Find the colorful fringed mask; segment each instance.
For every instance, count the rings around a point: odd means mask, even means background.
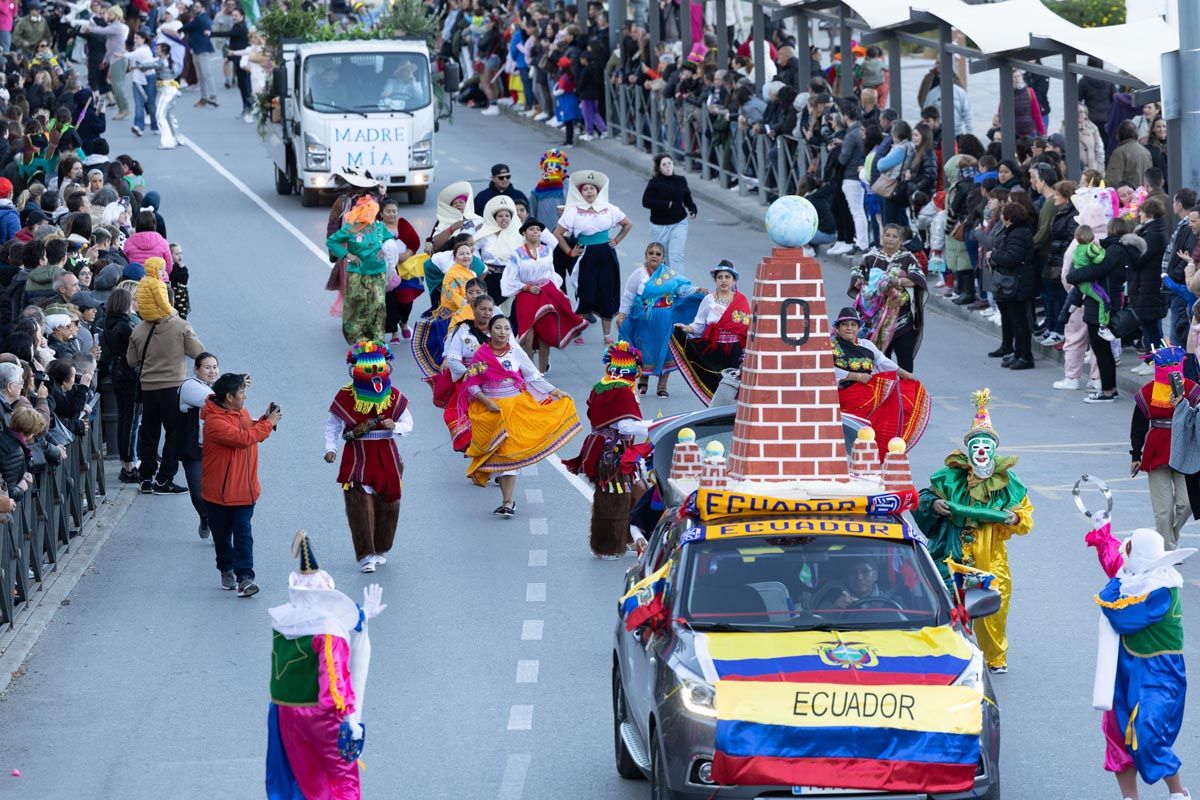
[[[626,341],[622,340],[614,343],[608,347],[603,359],[608,377],[632,382],[638,378],[644,360],[639,350]]]
[[[363,340],[353,345],[347,355],[347,362],[351,367],[351,386],[355,399],[355,410],[361,413],[378,414],[387,409],[391,404],[390,360],[394,357],[384,342]]]
[[[565,153],[557,148],[552,148],[544,153],[539,163],[541,171],[540,186],[561,185],[566,179],[568,173],[569,161]]]
[[[1160,407],[1171,407],[1171,383],[1173,373],[1182,375],[1183,369],[1182,363],[1186,355],[1184,349],[1177,346],[1164,346],[1154,350],[1153,354],[1154,374],[1154,383],[1151,393],[1151,404]]]

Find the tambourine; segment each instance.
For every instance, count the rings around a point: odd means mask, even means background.
[[[1109,519],[1113,508],[1113,495],[1108,485],[1100,479],[1084,473],[1076,482],[1072,489],[1072,495],[1076,506],[1083,515],[1099,524]],[[1106,509],[1093,511],[1087,508],[1082,496],[1081,489],[1087,483],[1093,484],[1100,492],[1106,503]]]

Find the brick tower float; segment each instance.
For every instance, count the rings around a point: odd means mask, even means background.
[[[801,247],[807,241],[775,223],[776,207],[784,210],[780,220],[787,221],[786,214],[806,214],[811,205],[801,198],[792,196],[775,201],[767,215],[768,232],[777,246],[757,267],[751,300],[754,313],[741,370],[741,378],[728,471],[734,481],[777,481],[847,479],[849,474],[830,344],[830,331],[820,263],[804,255]]]

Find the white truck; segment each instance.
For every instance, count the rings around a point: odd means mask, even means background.
[[[296,191],[305,207],[319,204],[322,192],[334,190],[333,176],[344,166],[367,170],[391,192],[406,192],[410,204],[423,205],[434,176],[434,142],[438,121],[438,104],[433,93],[433,65],[424,39],[390,39],[308,43],[293,40],[283,42],[283,61],[272,74],[273,113],[266,140],[274,164],[276,191],[283,196]]]

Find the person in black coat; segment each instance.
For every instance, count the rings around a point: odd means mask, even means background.
[[[94,154],[96,142],[101,139],[106,129],[106,118],[102,109],[97,107],[96,101],[90,88],[84,88],[75,93],[74,98],[77,108],[81,109],[82,118],[77,125],[77,132],[82,144],[82,148],[86,154]]]
[[[1119,217],[1109,221],[1106,236],[1099,241],[1106,252],[1102,263],[1073,268],[1067,272],[1067,282],[1075,286],[1088,281],[1105,292],[1110,299],[1108,310],[1110,315],[1115,315],[1121,306],[1121,293],[1128,267],[1145,252],[1145,241],[1133,234],[1131,222]],[[1088,328],[1089,342],[1100,374],[1101,389],[1086,396],[1084,402],[1095,403],[1112,402],[1117,396],[1115,358],[1108,340],[1100,336],[1099,303],[1085,294],[1083,301],[1083,319]]]
[[[1009,202],[1001,210],[1003,227],[996,239],[990,258],[990,263],[993,270],[993,293],[1001,315],[1002,342],[999,349],[987,353],[991,357],[1002,357],[1001,365],[1016,370],[1032,369],[1034,365],[1032,356],[1033,300],[1040,286],[1032,228],[1024,206],[1015,202]]]
[[[7,486],[9,497],[17,502],[33,485],[30,445],[36,437],[46,431],[46,420],[30,406],[14,408],[9,427],[0,433],[0,474]]]
[[[101,357],[108,357],[107,367],[112,383],[111,400],[115,403],[117,414],[118,440],[118,451],[122,466],[119,478],[122,483],[137,483],[141,481],[135,466],[135,391],[137,383],[137,375],[125,359],[131,334],[140,322],[134,312],[134,298],[129,290],[117,287],[112,290],[105,307],[104,327],[100,335]]]
[[[650,211],[650,240],[663,244],[666,249],[666,260],[672,270],[684,275],[685,247],[689,220],[696,217],[698,211],[685,176],[676,173],[674,161],[669,153],[660,153],[654,157],[652,174],[643,192],[642,205]]]
[[[1160,198],[1150,197],[1142,205],[1139,212],[1141,223],[1135,232],[1145,242],[1146,248],[1144,253],[1130,265],[1127,278],[1130,306],[1141,324],[1142,348],[1147,352],[1162,344],[1162,320],[1166,315],[1166,302],[1163,295],[1161,275],[1167,243],[1167,233],[1164,220],[1166,209]],[[1146,374],[1150,374],[1150,368],[1146,368]]]

